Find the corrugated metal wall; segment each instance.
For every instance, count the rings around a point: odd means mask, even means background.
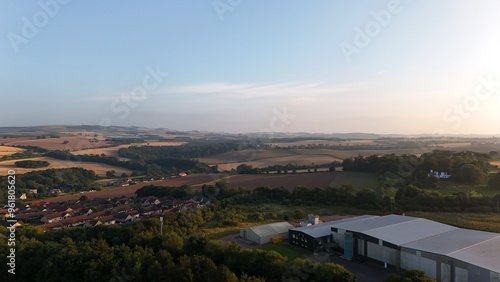
[[[451,265],[446,263],[442,263],[439,265],[441,265],[440,269],[441,275],[441,282],[451,282]]]
[[[490,274],[491,278],[491,282],[500,282],[500,273],[492,272]]]
[[[465,269],[457,267],[455,267],[455,282],[467,282],[468,280],[468,271]]]
[[[371,242],[367,242],[367,255],[368,257],[379,261],[385,263],[395,266],[399,266],[399,251],[394,249],[389,248],[382,245],[373,243]]]
[[[401,268],[406,269],[414,269],[421,270],[427,273],[428,276],[434,279],[437,279],[436,269],[437,265],[435,260],[428,259],[420,256],[420,252],[418,250],[416,254],[412,254],[405,252],[401,252]]]
[[[491,274],[490,276],[490,271],[480,267],[473,265],[469,264],[468,267],[468,281],[471,282],[490,282]]]

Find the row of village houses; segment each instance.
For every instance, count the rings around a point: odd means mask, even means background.
[[[210,204],[210,200],[206,198],[196,196],[185,201],[181,201],[169,196],[160,198],[154,196],[150,196],[142,198],[138,202],[134,199],[123,196],[122,197],[113,199],[107,198],[96,198],[92,200],[82,201],[71,201],[60,203],[53,203],[45,201],[35,201],[30,204],[17,206],[15,214],[18,222],[32,220],[40,219],[40,223],[39,227],[45,230],[56,230],[65,227],[73,227],[77,226],[90,227],[101,225],[111,225],[134,221],[146,217],[174,212],[181,212],[186,211],[191,208],[201,208]],[[8,209],[1,209],[0,214],[4,219],[8,214]]]
[[[112,186],[117,187],[123,187],[137,184],[139,182],[146,183],[151,181],[169,179],[183,177],[188,176],[187,172],[181,172],[175,175],[171,175],[164,177],[156,178],[148,177],[144,177],[140,179],[134,179],[136,180],[130,178],[118,181],[112,181],[101,183],[101,186],[106,187]],[[21,193],[23,194],[16,195],[16,198],[22,200],[27,200],[30,194],[38,194],[38,189],[28,189],[26,193]],[[58,195],[59,194],[63,194],[65,190],[66,190],[72,186],[68,185],[64,187],[52,188],[49,190],[50,194]],[[97,190],[91,190],[88,192],[94,192]]]

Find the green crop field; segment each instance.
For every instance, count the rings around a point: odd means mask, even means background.
[[[500,233],[500,213],[492,213],[488,214],[480,213],[453,213],[431,212],[412,212],[406,214],[410,216],[420,217],[440,222],[462,228],[479,230]]]
[[[500,190],[498,189],[492,188],[487,185],[472,185],[458,184],[453,182],[447,181],[441,181],[438,188],[435,190],[442,195],[452,195],[456,193],[472,191],[476,191],[480,195],[494,197],[495,195],[500,194]]]

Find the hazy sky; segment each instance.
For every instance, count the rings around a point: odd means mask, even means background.
[[[183,130],[203,130],[235,132],[277,131],[298,132],[447,133],[500,133],[500,1],[449,0],[445,1],[330,1],[219,0],[215,1],[176,0],[168,1],[100,1],[52,0],[28,1],[6,0],[0,2],[0,126],[19,126],[57,124],[90,124],[161,127]]]

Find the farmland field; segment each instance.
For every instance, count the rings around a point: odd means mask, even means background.
[[[13,154],[15,153],[22,152],[25,150],[23,149],[14,147],[6,146],[0,146],[0,157],[4,156],[8,156]]]
[[[468,147],[472,145],[472,143],[470,142],[456,142],[454,143],[446,143],[432,144],[428,146],[433,147],[450,148],[459,148]]]
[[[399,155],[406,154],[415,154],[420,155],[421,153],[430,151],[429,147],[420,149],[370,150],[340,150],[318,149],[284,149],[262,150],[248,150],[236,151],[199,159],[202,162],[211,165],[217,164],[221,171],[234,169],[238,166],[242,164],[252,165],[253,167],[260,168],[276,165],[285,165],[290,164],[295,165],[328,164],[335,161],[342,162],[344,159],[360,155],[367,156],[374,155],[395,154]]]
[[[357,189],[370,188],[375,190],[379,187],[379,183],[377,175],[373,173],[351,172],[334,172],[337,176],[333,178],[332,183],[331,181],[330,186],[335,187],[340,187],[343,185],[351,185]]]
[[[142,143],[139,143],[127,144],[116,146],[104,148],[96,148],[84,149],[72,152],[72,153],[76,155],[93,154],[97,154],[99,155],[104,154],[107,156],[119,157],[118,152],[119,148],[127,148],[133,146],[179,146],[183,144],[185,144],[185,142],[146,142]]]
[[[298,146],[317,145],[322,144],[328,146],[355,146],[370,145],[379,144],[374,140],[318,140],[313,139],[309,140],[304,140],[292,142],[274,143],[268,143],[269,145],[274,146],[285,147],[294,146]]]
[[[439,186],[437,190],[441,195],[451,195],[462,192],[475,191],[480,194],[484,196],[489,196],[493,197],[498,194],[500,194],[500,190],[492,188],[487,185],[477,185],[463,184],[459,184],[449,181],[441,180]]]
[[[293,190],[297,186],[305,186],[311,188],[317,187],[324,188],[328,187],[337,174],[329,172],[316,172],[318,173],[276,174],[240,174],[224,179],[224,181],[230,184],[234,188],[240,187],[244,189],[253,189],[257,187],[266,187],[274,188],[283,187],[289,190]]]
[[[110,145],[110,142],[105,141],[101,138],[97,138],[98,142],[89,142],[94,137],[83,137],[67,136],[63,136],[59,138],[34,139],[32,138],[8,138],[3,141],[4,145],[22,145],[26,146],[27,145],[36,146],[47,149],[52,150],[68,150],[72,151],[87,148],[98,148],[98,147]],[[68,141],[68,144],[63,144],[64,141]]]
[[[406,215],[425,218],[436,221],[451,225],[462,228],[473,229],[485,231],[494,232],[500,233],[500,214],[498,213],[485,214],[473,213],[450,213],[428,212],[411,212]]]
[[[47,157],[39,157],[37,158],[23,159],[4,161],[0,162],[0,175],[7,175],[7,170],[13,169],[19,174],[25,173],[31,171],[40,170],[44,170],[52,168],[65,168],[78,167],[93,171],[100,176],[105,176],[106,172],[110,170],[115,170],[117,175],[124,173],[130,174],[132,172],[129,170],[124,168],[112,166],[104,164],[91,162],[80,162],[70,161],[55,159]],[[49,162],[51,166],[40,168],[20,168],[16,167],[14,163],[22,160],[45,161]]]
[[[470,151],[482,153],[488,153],[492,151],[500,151],[500,144],[491,143],[475,143],[467,142],[465,143],[457,143],[439,144],[443,146],[441,147],[431,147],[432,150],[443,149],[447,150],[458,151]],[[439,145],[438,143],[434,146]],[[458,144],[460,145],[455,145]]]
[[[218,155],[207,158],[200,158],[199,160],[204,163],[211,165],[217,164],[220,171],[235,169],[242,164],[252,165],[254,167],[259,168],[277,165],[285,165],[289,164],[296,165],[311,165],[312,163],[319,164],[327,164],[336,161],[340,162],[343,160],[333,155],[332,150],[299,150],[276,149],[272,150],[247,150],[231,152]]]
[[[172,186],[176,187],[184,185],[193,185],[212,181],[218,177],[225,176],[223,175],[199,174],[194,174],[184,177],[169,179],[146,182],[142,182],[135,185],[128,186],[122,187],[110,187],[100,191],[89,193],[84,194],[90,199],[97,198],[108,198],[119,197],[123,195],[131,197],[135,195],[135,191],[145,186],[151,185],[162,186]],[[82,194],[75,194],[71,195],[67,195],[61,196],[54,198],[49,198],[48,200],[56,202],[61,202],[71,200],[76,200],[80,198]]]
[[[207,158],[200,158],[199,160],[204,163],[211,164],[237,163],[235,162],[243,163],[251,161],[266,159],[273,159],[277,158],[288,157],[298,155],[290,150],[284,149],[277,149],[275,150],[249,150],[233,151],[217,155],[212,156]]]
[[[274,188],[283,186],[288,189],[292,190],[296,186],[303,185],[311,188],[316,187],[326,188],[331,182],[335,175],[334,173],[322,172],[316,173],[293,174],[245,175],[236,175],[229,177],[225,174],[192,174],[185,177],[145,182],[130,186],[106,188],[105,190],[85,194],[91,199],[95,197],[119,197],[123,195],[128,196],[133,196],[136,190],[148,185],[165,186],[172,186],[176,187],[184,185],[190,185],[195,189],[199,189],[203,184],[212,183],[219,181],[223,181],[229,183],[233,188],[240,187],[247,189],[253,189],[260,186],[266,186]],[[76,194],[74,195],[66,195],[51,199],[54,201],[59,201],[76,200],[82,195]]]

